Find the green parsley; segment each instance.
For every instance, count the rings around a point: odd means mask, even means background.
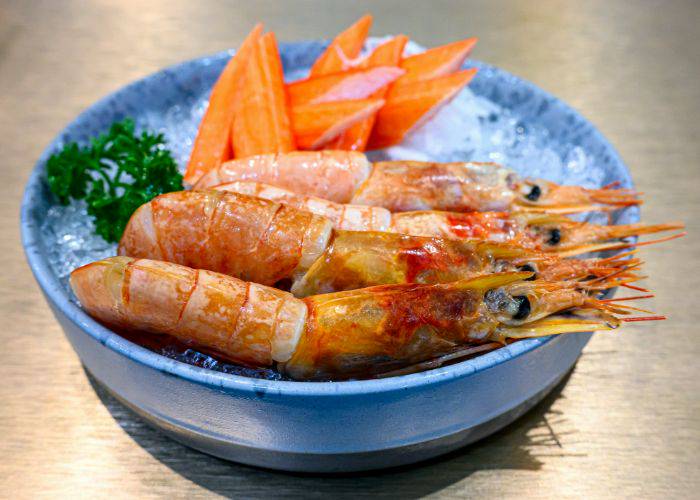
[[[88,213],[94,218],[97,233],[108,241],[115,242],[119,240],[131,215],[138,207],[163,193],[182,190],[182,177],[170,152],[164,148],[165,141],[163,135],[144,132],[139,136],[135,134],[133,121],[128,118],[112,125],[108,133],[93,139],[90,145],[82,148],[75,143],[68,144],[62,151],[51,156],[47,163],[48,183],[51,190],[64,205],[72,199],[86,199]]]

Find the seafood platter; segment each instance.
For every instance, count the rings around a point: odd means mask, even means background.
[[[595,128],[570,107],[531,84],[490,65],[468,58],[478,40],[469,38],[426,50],[403,35],[370,38],[371,16],[364,16],[329,42],[280,43],[257,24],[237,50],[185,62],[131,84],[88,108],[49,145],[28,182],[22,208],[22,237],[31,268],[51,308],[88,372],[119,400],[174,439],[207,453],[248,464],[292,471],[343,472],[391,467],[416,462],[456,449],[500,429],[534,406],[569,372],[594,331],[624,330],[627,324],[665,319],[639,303],[652,295],[639,282],[644,276],[638,247],[682,237],[682,223],[648,225],[638,221],[641,198],[619,156]]]

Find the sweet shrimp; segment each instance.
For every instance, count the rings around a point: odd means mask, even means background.
[[[83,308],[98,321],[117,329],[168,335],[221,357],[253,367],[276,366],[279,371],[296,380],[327,380],[367,377],[411,367],[419,369],[428,361],[432,366],[473,352],[474,344],[499,346],[508,340],[560,333],[611,329],[619,326],[621,320],[615,315],[629,313],[628,309],[589,297],[565,285],[538,281],[523,281],[533,275],[525,272],[495,274],[447,284],[429,285],[406,284],[381,286],[298,299],[286,292],[217,273],[154,260],[112,257],[78,268],[71,274],[70,283]]]
[[[210,189],[234,192],[275,201],[328,218],[336,229],[359,231],[375,231],[394,232],[418,236],[429,236],[453,239],[477,239],[511,243],[545,252],[556,252],[562,257],[619,247],[617,240],[628,237],[680,229],[684,227],[683,223],[607,225],[601,225],[575,221],[563,215],[527,212],[478,212],[416,211],[392,213],[383,207],[337,203],[317,197],[295,193],[289,190],[263,183],[247,181],[236,181],[215,186]]]
[[[235,181],[254,181],[266,183],[298,193],[320,197],[335,202],[384,207],[393,212],[425,210],[464,211],[529,211],[553,213],[572,213],[602,209],[622,208],[642,203],[636,192],[628,189],[588,189],[577,186],[563,186],[545,180],[521,178],[514,172],[494,163],[463,162],[443,163],[408,161],[388,161],[371,164],[362,153],[356,152],[327,150],[318,152],[300,152],[264,155],[226,162],[204,175],[194,188],[204,188]]]
[[[323,217],[272,201],[224,191],[184,191],[162,195],[143,205],[134,213],[125,230],[118,249],[119,255],[162,260],[222,273],[266,285],[289,286],[294,294],[300,296],[394,283],[435,283],[456,281],[487,273],[524,269],[536,272],[537,277],[554,281],[576,281],[581,288],[600,290],[637,280],[633,270],[640,263],[635,259],[606,259],[568,260],[516,246],[476,240],[456,240],[381,232],[364,232],[333,230],[331,222]]]
[[[636,281],[640,278],[633,272],[641,263],[636,258],[618,258],[578,260],[561,259],[556,256],[529,251],[520,247],[475,240],[451,240],[439,238],[410,236],[396,233],[335,231],[326,249],[307,271],[292,283],[291,292],[300,297],[316,294],[356,289],[382,284],[405,283],[435,284],[452,282],[496,272],[519,271],[534,272],[537,278],[553,282],[569,282],[580,289],[595,292]]]

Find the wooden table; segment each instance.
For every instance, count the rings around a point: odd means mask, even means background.
[[[11,497],[185,497],[218,495],[240,497],[423,497],[697,497],[700,491],[700,404],[698,275],[700,150],[700,3],[694,0],[666,2],[639,1],[439,2],[252,2],[116,1],[89,2],[0,2],[0,253],[6,260],[0,280],[0,306],[5,325],[0,331],[0,495]],[[150,429],[90,381],[44,302],[26,264],[19,244],[18,209],[22,187],[41,150],[70,119],[98,98],[165,65],[237,45],[256,20],[263,20],[284,41],[333,35],[365,11],[375,13],[374,34],[405,32],[421,43],[435,45],[475,34],[481,39],[474,56],[519,75],[566,100],[594,122],[621,152],[647,202],[642,213],[648,222],[684,219],[691,233],[683,240],[642,251],[657,296],[648,306],[669,315],[669,321],[628,327],[622,334],[600,334],[593,339],[569,379],[533,411],[502,432],[450,456],[418,466],[382,473],[344,477],[322,477],[281,474],[227,463],[188,449]]]

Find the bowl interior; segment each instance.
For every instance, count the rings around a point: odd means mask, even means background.
[[[172,360],[136,345],[106,329],[86,315],[76,304],[65,279],[48,258],[54,242],[48,241],[42,223],[56,203],[45,182],[45,163],[49,156],[68,142],[87,143],[90,138],[106,131],[113,122],[130,116],[138,126],[163,132],[177,161],[184,167],[190,152],[199,121],[205,109],[209,90],[232,51],[228,51],[173,66],[135,82],[104,98],[88,108],[63,130],[46,149],[37,163],[26,188],[22,206],[22,239],[28,259],[36,278],[49,301],[88,334],[100,340],[107,346],[150,366],[202,383],[223,387],[230,386],[324,393],[379,391],[461,376],[490,367],[527,352],[546,342],[556,340],[551,338],[525,340],[473,359],[425,372],[387,379],[333,383],[272,381],[221,373]],[[509,166],[524,175],[542,177],[559,182],[597,186],[618,180],[623,187],[633,187],[629,173],[616,152],[594,126],[569,106],[535,86],[493,66],[470,59],[465,66],[478,68],[479,72],[471,84],[468,99],[477,99],[482,106],[495,105],[511,123],[513,130],[522,137],[509,138],[509,148],[524,137],[532,142],[507,156]],[[280,49],[286,76],[292,78],[302,75],[324,48],[324,42],[310,41],[281,44]],[[446,149],[450,143],[447,137],[444,146],[433,155],[434,160],[466,159],[493,160],[498,158],[471,157],[458,148]],[[638,210],[634,208],[614,213],[614,223],[626,223],[638,220]],[[487,127],[493,118],[487,111],[473,125]],[[543,171],[543,150],[555,166]],[[497,139],[501,141],[496,130],[492,139],[495,154],[499,155]],[[439,116],[444,123],[460,118]],[[425,137],[417,137],[413,142],[419,146]],[[102,257],[97,250],[90,260]],[[391,154],[402,156],[400,150]]]

